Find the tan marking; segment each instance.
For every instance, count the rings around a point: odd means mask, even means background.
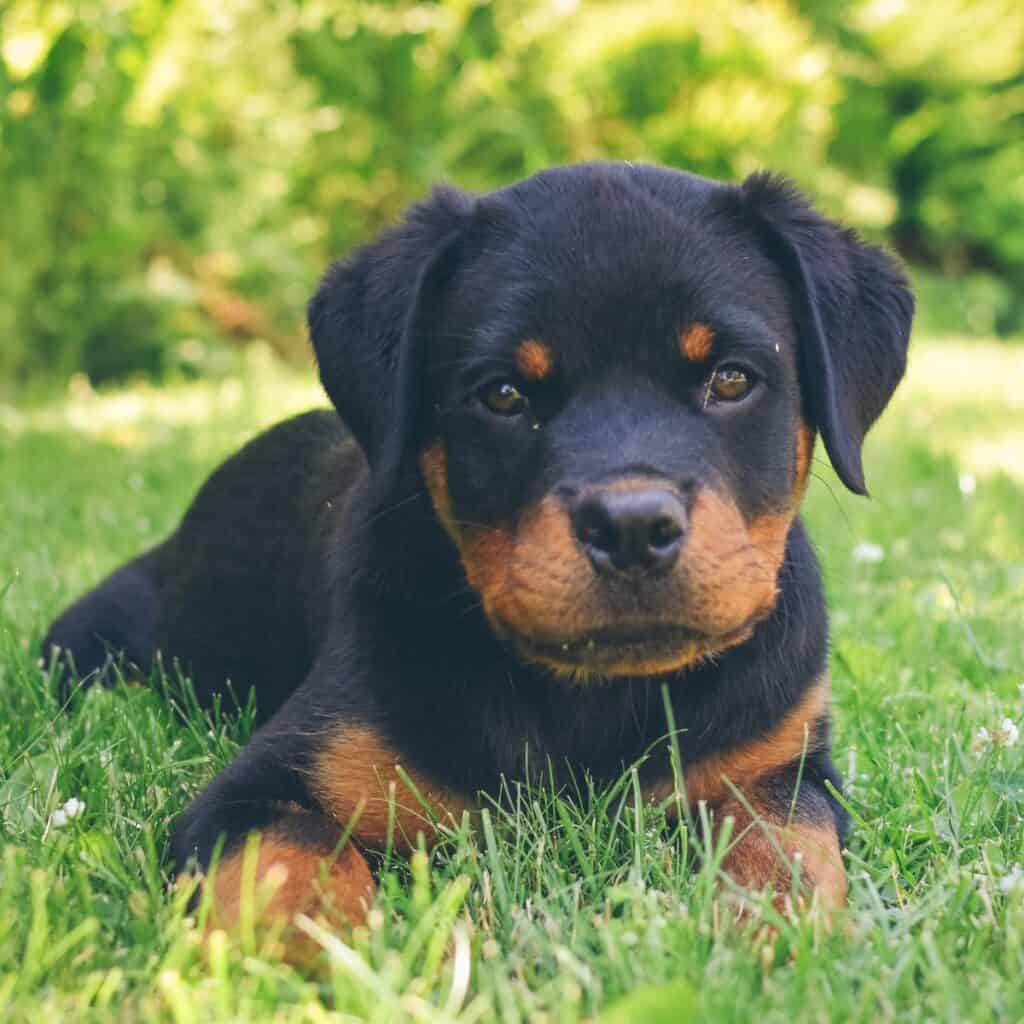
[[[589,561],[578,545],[566,510],[557,499],[545,498],[525,515],[514,534],[492,536],[486,533],[474,538],[466,550],[469,581],[480,591],[486,609],[492,616],[526,634],[552,635],[587,628],[587,590],[595,584]]]
[[[687,768],[684,774],[685,797],[690,807],[695,807],[702,800],[713,806],[730,798],[735,788],[747,793],[760,779],[796,762],[815,751],[815,725],[828,714],[830,688],[827,674],[823,674],[802,696],[796,705],[767,733],[743,745],[713,754]],[[657,781],[647,789],[649,799],[660,802],[671,798],[675,791],[674,780]]]
[[[728,816],[735,819],[730,846],[722,869],[744,888],[758,890],[771,886],[778,894],[777,905],[781,908],[790,890],[790,868],[779,856],[780,848],[788,861],[799,852],[803,885],[808,893],[813,892],[822,908],[832,911],[846,903],[847,881],[834,824],[825,825],[798,820],[787,821],[791,806],[774,806],[763,790],[765,780],[817,750],[816,726],[827,715],[829,694],[828,677],[824,675],[808,689],[796,706],[767,734],[736,748],[715,754],[686,769],[684,775],[685,799],[692,809],[703,800],[712,809],[717,829]],[[648,797],[659,802],[672,799],[676,785],[669,779],[647,788]]]
[[[658,611],[637,624],[687,627],[703,637],[669,654],[614,664],[602,663],[598,672],[574,661],[561,662],[551,656],[534,658],[560,676],[575,679],[646,676],[669,673],[746,640],[755,624],[771,612],[777,598],[778,574],[784,557],[786,540],[799,501],[796,497],[787,509],[765,514],[747,523],[734,502],[710,488],[704,488],[693,503],[685,545],[674,573],[650,583],[650,605]],[[458,549],[469,583],[480,595],[484,611],[497,630],[532,639],[540,645],[626,623],[577,541],[565,506],[549,496],[525,514],[515,528],[461,525],[455,520],[447,484],[445,454],[439,443],[424,450],[420,466],[437,515]],[[651,485],[644,478],[628,478],[610,485],[615,490],[630,490]],[[798,438],[797,460],[803,459],[808,442]]]
[[[802,875],[817,895],[825,909],[836,910],[845,906],[848,895],[848,880],[840,849],[838,835],[834,827],[794,823],[783,831],[782,844],[791,857],[798,851],[802,856]]]
[[[253,922],[290,924],[298,913],[324,917],[333,922],[362,923],[373,899],[375,884],[365,857],[349,842],[336,854],[298,845],[275,834],[272,828],[260,838],[254,875],[254,891],[244,892],[246,844],[233,851],[218,864],[213,875],[213,896],[209,927],[235,931],[242,917],[242,901],[252,900]]]
[[[605,590],[576,538],[565,506],[550,496],[524,514],[516,529],[462,525],[455,521],[448,490],[444,451],[437,443],[422,452],[421,469],[438,518],[458,549],[469,583],[480,595],[485,614],[498,631],[529,638],[541,644],[625,623],[619,610],[607,604]],[[765,517],[748,526],[733,502],[705,488],[694,501],[686,544],[676,572],[651,584],[651,603],[660,613],[637,624],[688,627],[705,636],[669,654],[608,665],[592,672],[583,664],[546,657],[534,658],[561,677],[578,679],[657,675],[675,671],[747,639],[754,624],[772,609],[791,515]],[[650,485],[644,478],[629,478],[611,485],[614,489],[629,490]]]
[[[798,870],[803,900],[808,897],[826,912],[839,910],[846,904],[848,883],[834,824],[821,825],[802,822],[786,823],[778,819],[777,809],[748,800],[757,817],[752,819],[749,810],[737,800],[723,804],[716,812],[716,824],[719,828],[727,816],[734,819],[730,847],[722,862],[722,871],[745,889],[757,892],[769,887],[775,894],[776,909],[784,910],[793,888],[793,872]]]
[[[733,749],[714,754],[687,769],[684,776],[687,801],[693,806],[702,800],[715,804],[729,797],[733,786],[745,793],[760,779],[799,760],[803,755],[815,752],[815,725],[827,714],[829,698],[828,677],[824,676],[809,688],[800,700],[772,730],[753,741]]]
[[[815,431],[805,422],[801,422],[797,434],[795,483],[793,501],[794,514],[805,493],[810,471],[815,441]]]
[[[553,369],[553,362],[551,350],[545,343],[534,339],[527,339],[518,346],[515,355],[515,361],[517,368],[524,378],[531,381],[539,381],[549,376]]]
[[[762,553],[764,569],[776,580],[784,558],[787,537],[805,492],[809,475],[815,437],[813,430],[806,423],[802,423],[797,430],[794,479],[794,489],[787,507],[780,511],[768,512],[754,518],[749,524],[748,529],[751,543]],[[772,605],[777,596],[773,592]]]
[[[764,553],[768,566],[776,577],[784,559],[787,537],[805,492],[809,475],[815,437],[813,430],[805,423],[801,423],[797,431],[795,460],[794,489],[788,506],[784,510],[765,513],[753,519],[748,526],[751,542]]]
[[[610,666],[602,666],[600,671],[590,668],[584,663],[561,662],[541,654],[530,656],[530,660],[545,666],[556,676],[569,682],[580,683],[613,677],[640,678],[665,675],[679,670],[722,648],[708,644],[693,643],[677,650],[660,659],[654,657],[636,660],[621,660]]]
[[[782,560],[789,521],[764,516],[748,525],[734,502],[709,488],[704,488],[697,496],[691,509],[690,526],[681,562],[686,579],[683,605],[687,610],[687,623],[712,637],[731,634],[745,623],[762,618],[770,612],[776,601],[778,571]]]
[[[705,361],[710,357],[714,338],[711,328],[706,324],[697,322],[689,326],[681,335],[679,339],[679,352],[688,361],[700,363]]]
[[[547,499],[525,519],[516,532],[500,528],[458,527],[453,514],[441,444],[432,444],[421,456],[420,465],[437,517],[458,548],[470,584],[480,595],[486,616],[500,628],[527,635],[553,636],[563,629],[590,629],[586,601],[579,605],[584,614],[574,622],[572,611],[593,584],[593,570],[576,541],[566,512],[555,499]],[[616,675],[643,676],[663,675],[693,663],[697,658],[744,640],[750,631],[743,631],[742,635],[713,643],[695,643],[661,659],[649,659],[623,667]],[[583,665],[563,663],[549,657],[534,658],[561,678],[582,682],[596,676]],[[633,490],[650,486],[650,481],[639,476],[612,482],[611,490]]]
[[[386,845],[393,815],[394,832],[391,838],[395,848],[407,852],[415,847],[417,834],[422,832],[429,842],[436,836],[436,823],[457,827],[464,811],[474,809],[469,799],[435,783],[417,771],[372,729],[352,726],[342,729],[332,736],[317,757],[311,783],[320,807],[344,828],[354,822],[354,835],[367,848],[381,848]],[[395,767],[401,767],[416,791],[408,787]]]
[[[421,471],[439,521],[452,539],[458,543],[458,533],[455,526],[450,495],[448,490],[446,456],[443,448],[440,442],[436,442],[423,451],[420,460]]]

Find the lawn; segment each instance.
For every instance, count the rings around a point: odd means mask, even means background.
[[[665,830],[654,809],[635,810],[628,800],[629,778],[587,815],[550,792],[531,792],[477,835],[458,833],[431,855],[385,865],[377,907],[366,929],[326,939],[325,970],[303,975],[281,964],[257,942],[201,948],[180,894],[166,888],[160,859],[172,819],[247,737],[245,718],[177,718],[156,691],[135,687],[90,692],[63,714],[35,653],[42,629],[62,604],[173,525],[208,468],[262,425],[321,401],[311,377],[282,369],[256,354],[232,380],[94,394],[80,384],[46,406],[0,406],[0,846],[0,1012],[4,1020],[479,1020],[732,1021],[1024,1020],[1024,742],[1015,742],[1024,707],[1024,347],[950,340],[916,342],[910,378],[868,445],[869,502],[843,493],[820,450],[806,510],[823,563],[833,614],[837,761],[849,780],[851,909],[830,935],[808,922],[780,922],[771,946],[735,925],[714,884],[714,852],[697,868],[697,840]]]

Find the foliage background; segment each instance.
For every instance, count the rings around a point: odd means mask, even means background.
[[[733,179],[764,165],[789,173],[833,214],[892,244],[916,269],[926,329],[1005,335],[1024,330],[1024,6],[1016,0],[796,0],[781,2],[634,0],[334,0],[7,0],[0,10],[0,390],[20,390],[82,372],[96,383],[127,376],[211,372],[232,356],[224,341],[263,340],[286,355],[304,352],[303,305],[325,263],[388,222],[439,178],[488,189],[551,163],[599,158],[652,160]]]

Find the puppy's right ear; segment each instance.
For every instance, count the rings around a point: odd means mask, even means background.
[[[428,199],[412,207],[401,224],[355,250],[349,258],[330,267],[308,307],[310,331],[323,387],[363,450],[372,471],[374,494],[380,498],[388,493],[414,443],[420,416],[419,408],[424,358],[424,339],[433,303],[457,262],[460,239],[472,216],[473,198],[451,188],[437,188]]]

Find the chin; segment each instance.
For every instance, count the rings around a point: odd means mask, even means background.
[[[525,661],[542,666],[558,678],[582,683],[650,678],[673,675],[749,638],[753,630],[753,624],[746,624],[723,635],[712,636],[684,625],[658,623],[643,627],[601,627],[561,637],[543,637],[500,626],[496,630],[518,657]]]

